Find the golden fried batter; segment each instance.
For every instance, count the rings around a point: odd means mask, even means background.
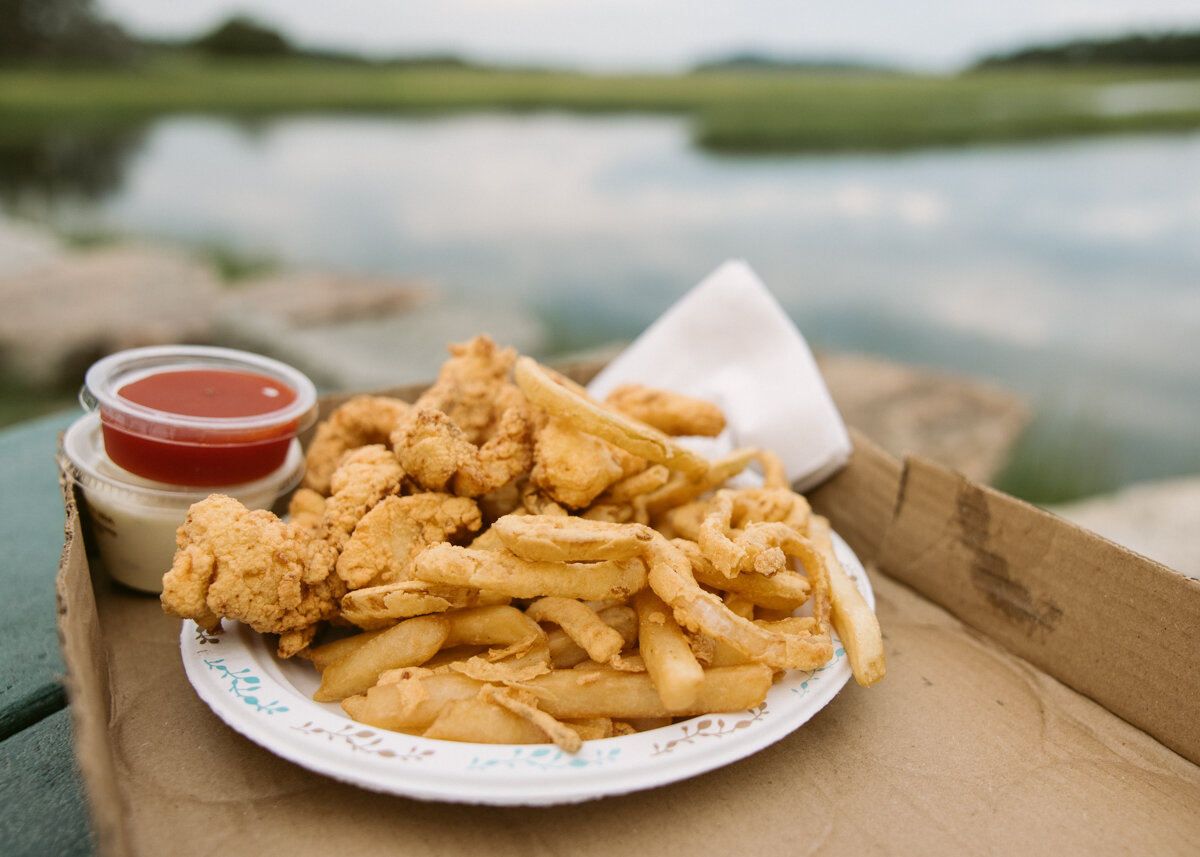
[[[395,454],[407,474],[428,491],[452,491],[458,495],[475,497],[497,491],[529,469],[533,455],[530,425],[524,408],[510,408],[503,413],[493,435],[479,446],[445,412],[436,409],[416,407],[392,436]]]
[[[405,473],[396,457],[387,447],[379,444],[373,444],[350,451],[330,478],[332,494],[324,504],[323,526],[328,540],[339,550],[343,547],[361,518],[384,497],[399,492]]]
[[[319,530],[323,522],[326,502],[326,498],[314,489],[301,487],[296,490],[289,502],[288,513],[292,522],[306,529],[314,531]]]
[[[710,402],[670,391],[653,388],[637,384],[624,384],[613,389],[605,399],[605,404],[614,410],[642,421],[671,436],[695,436],[716,437],[725,429],[725,416],[719,407]]]
[[[483,521],[477,504],[471,499],[443,493],[428,492],[406,496],[391,496],[382,500],[361,518],[337,561],[337,573],[351,589],[410,580],[413,557],[430,544],[447,541],[480,528]]]
[[[267,510],[248,511],[238,500],[216,493],[193,505],[177,533],[177,549],[171,570],[164,577],[161,601],[167,614],[194,621],[211,632],[218,628],[222,617],[245,623],[260,632],[288,635],[292,649],[299,640],[292,636],[336,615],[346,587],[333,571],[336,554],[328,543],[307,533],[302,527],[284,522]]]
[[[452,356],[442,365],[436,382],[414,403],[418,407],[435,409],[444,413],[459,427],[471,443],[481,446],[492,437],[506,411],[514,407],[524,409],[526,405],[525,397],[510,379],[510,373],[517,354],[513,348],[499,348],[488,335],[480,335],[465,343],[451,344],[449,350]]]
[[[536,436],[533,467],[530,473],[530,482],[554,500],[566,507],[576,509],[586,507],[610,486],[626,475],[623,467],[624,453],[603,439],[581,432],[559,419],[550,418]]]
[[[345,454],[352,449],[371,444],[387,443],[390,435],[410,405],[399,399],[383,396],[361,395],[353,398],[338,407],[320,424],[306,454],[306,469],[303,486],[324,495],[330,494],[330,479]]]

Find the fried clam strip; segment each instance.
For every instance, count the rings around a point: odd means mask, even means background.
[[[330,494],[330,478],[346,452],[362,446],[387,443],[398,422],[410,406],[401,400],[384,396],[361,395],[350,399],[335,409],[317,428],[306,454],[306,466],[303,486],[323,495]]]
[[[724,430],[726,423],[724,415],[718,406],[710,402],[671,391],[653,388],[638,384],[623,384],[613,389],[605,399],[605,404],[615,410],[639,420],[671,436],[693,436],[716,437]]]
[[[415,559],[413,577],[430,582],[476,587],[523,599],[550,595],[588,600],[599,600],[626,597],[646,585],[646,566],[640,558],[616,561],[568,563],[527,561],[506,550],[479,550],[438,543],[423,550]]]
[[[363,588],[349,592],[341,599],[341,617],[364,630],[372,630],[389,626],[404,618],[465,608],[509,603],[507,596],[467,587],[443,585],[410,580]]]
[[[886,662],[878,619],[837,558],[832,541],[831,529],[828,520],[821,516],[813,516],[810,526],[810,536],[824,558],[829,571],[831,602],[831,620],[844,646],[856,681],[863,686],[870,686],[883,677],[886,671]]]
[[[793,611],[808,601],[812,590],[809,581],[795,571],[786,570],[769,577],[754,573],[743,573],[730,578],[718,572],[696,543],[685,539],[673,539],[672,544],[681,550],[689,559],[695,579],[701,584],[738,595],[753,604],[774,610]]]
[[[582,670],[556,670],[519,685],[537,696],[537,708],[560,720],[606,717],[616,720],[639,720],[742,711],[762,703],[772,685],[773,671],[763,663],[748,663],[705,669],[703,683],[691,707],[678,711],[667,711],[648,673],[624,672],[605,667]],[[433,674],[420,670],[404,670],[358,695],[342,700],[342,708],[353,720],[380,728],[411,732],[428,729],[448,703],[475,697],[485,683],[459,674]]]
[[[753,571],[765,575],[772,575],[786,569],[786,561],[780,545],[794,534],[802,534],[807,527],[810,512],[807,502],[789,489],[719,490],[707,503],[694,503],[676,511],[669,517],[675,531],[698,542],[717,570],[729,578],[743,571]]]
[[[511,515],[498,518],[491,527],[511,552],[527,560],[555,562],[623,560],[640,555],[652,537],[652,532],[648,527],[589,520],[576,516],[538,515]]]
[[[751,571],[770,576],[784,569],[787,561],[778,542],[796,533],[794,529],[783,523],[749,522],[739,531],[735,532],[732,523],[736,492],[728,490],[720,490],[711,501],[706,514],[698,529],[696,539],[702,550],[721,574],[732,577],[744,571]]]
[[[703,457],[684,447],[662,432],[646,424],[604,407],[579,391],[575,386],[560,382],[546,369],[531,358],[522,356],[514,364],[514,378],[530,401],[583,432],[597,436],[634,455],[685,473],[699,475],[709,470],[709,464]]]
[[[701,497],[744,471],[757,456],[758,450],[751,447],[736,449],[727,455],[710,463],[705,471],[697,475],[673,474],[670,480],[659,488],[637,498],[633,501],[641,506],[652,525],[659,526],[661,516],[670,510]]]
[[[473,499],[436,492],[424,492],[410,495],[385,497],[363,515],[354,528],[337,561],[337,572],[350,589],[410,580],[414,557],[430,544],[444,542],[480,529],[483,520],[477,504]]]
[[[794,555],[801,554],[813,588],[814,615],[818,625],[818,633],[788,633],[762,627],[731,612],[718,597],[700,587],[693,575],[687,555],[664,537],[656,536],[647,551],[650,587],[673,609],[677,619],[692,630],[701,632],[730,645],[750,658],[776,669],[816,669],[829,661],[833,655],[828,616],[829,608],[828,577],[824,557],[809,543],[797,536],[784,548]]]

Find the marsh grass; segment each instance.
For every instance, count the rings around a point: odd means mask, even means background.
[[[669,113],[691,116],[698,145],[721,152],[884,150],[993,141],[1032,140],[1071,135],[1200,127],[1200,69],[1123,69],[987,71],[946,77],[882,73],[776,72],[714,72],[674,75],[592,75],[570,72],[442,66],[391,67],[298,60],[219,62],[175,54],[127,70],[0,70],[0,141],[67,128],[84,131],[118,127],[166,113],[194,112],[258,117],[301,112],[432,113],[482,110]],[[1097,110],[1097,94],[1110,85],[1148,81],[1195,83],[1198,99],[1172,108],[1114,113]]]

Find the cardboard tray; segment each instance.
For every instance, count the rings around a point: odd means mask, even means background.
[[[773,746],[726,768],[657,789],[569,806],[530,809],[425,803],[366,791],[327,779],[273,755],[226,727],[192,691],[180,663],[178,621],[164,615],[157,600],[116,586],[89,556],[77,489],[63,473],[66,537],[57,583],[60,631],[78,760],[101,855],[159,855],[187,846],[212,854],[260,853],[388,855],[837,854],[898,853],[943,854],[1071,853],[1195,854],[1200,822],[1200,583],[926,460],[895,460],[855,432],[851,465],[808,496],[866,563],[876,593],[888,660],[887,678],[868,690],[851,683],[811,721]],[[410,398],[416,388],[389,391]]]

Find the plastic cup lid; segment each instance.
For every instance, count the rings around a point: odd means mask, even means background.
[[[282,362],[250,352],[211,346],[166,345],[125,350],[102,358],[88,369],[79,397],[84,408],[90,411],[100,409],[118,419],[127,418],[166,429],[219,430],[268,428],[293,421],[298,423],[297,434],[317,420],[316,389],[310,379],[298,370]],[[139,379],[165,371],[179,371],[188,369],[212,369],[259,373],[280,382],[293,390],[297,398],[280,409],[261,414],[241,417],[209,417],[185,415],[157,409],[136,403],[118,395],[120,388]]]

